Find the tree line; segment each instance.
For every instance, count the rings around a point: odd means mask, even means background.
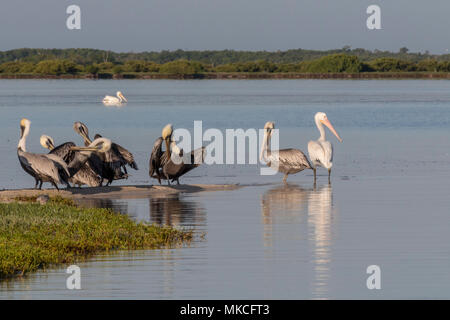
[[[337,53],[313,59],[294,62],[273,62],[268,60],[260,59],[253,61],[241,61],[217,64],[185,59],[178,59],[163,63],[145,60],[106,61],[86,63],[81,63],[69,58],[57,58],[35,61],[24,58],[0,63],[0,74],[31,74],[38,75],[91,74],[96,75],[105,74],[150,73],[169,74],[190,75],[210,73],[342,73],[379,72],[450,72],[450,60],[440,60],[436,58],[429,58],[415,61],[390,57],[380,57],[369,60],[365,60],[356,55],[344,53]]]

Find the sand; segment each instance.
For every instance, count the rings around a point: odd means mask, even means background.
[[[226,185],[218,185],[196,184],[194,185],[175,185],[171,186],[155,185],[149,185],[111,186],[106,187],[80,188],[62,189],[58,191],[55,189],[44,189],[40,190],[32,189],[24,189],[6,190],[0,191],[0,202],[10,202],[19,197],[32,197],[42,195],[56,196],[58,195],[66,198],[75,199],[101,198],[104,199],[132,199],[147,198],[151,196],[160,196],[165,194],[184,193],[189,193],[211,191],[236,190],[242,186],[236,184]]]

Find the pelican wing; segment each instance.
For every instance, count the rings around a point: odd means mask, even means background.
[[[291,149],[285,149],[279,150],[277,156],[277,152],[271,152],[268,158],[270,163],[274,163],[279,162],[279,167],[284,167],[295,170],[299,170],[308,169],[312,168],[310,163],[308,159],[304,153],[298,149],[294,149],[290,148]]]
[[[161,157],[163,156],[162,149],[163,138],[161,137],[160,137],[155,140],[152,150],[149,163],[149,173],[150,177],[157,177],[157,179],[160,175],[159,171],[162,166],[161,165]]]
[[[72,147],[76,147],[75,143],[71,142],[67,142],[58,146],[49,152],[49,154],[53,154],[56,155],[62,159],[68,164],[69,163],[73,160],[75,156],[75,152],[69,149]]]
[[[60,183],[63,181],[67,181],[69,174],[67,170],[67,166],[64,161],[60,158],[54,155],[42,154],[24,153],[19,155],[19,159],[23,166],[26,167],[26,171],[35,172],[39,176],[43,176],[55,181],[56,183]]]
[[[112,143],[111,147],[112,151],[116,154],[122,163],[123,165],[127,164],[132,168],[138,171],[138,167],[136,163],[132,154],[126,149],[119,145],[115,143]]]
[[[331,167],[331,163],[333,158],[333,148],[332,144],[328,141],[310,141],[308,144],[308,150],[309,156],[312,162],[314,162],[318,163],[326,168]]]

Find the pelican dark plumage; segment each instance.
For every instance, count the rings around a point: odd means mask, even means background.
[[[173,128],[171,124],[167,124],[162,131],[162,137],[157,138],[153,146],[149,164],[149,173],[150,177],[157,179],[161,185],[161,179],[166,179],[170,186],[170,179],[172,182],[176,181],[179,185],[179,178],[190,171],[202,164],[205,156],[205,148],[202,147],[185,154],[182,149],[179,149],[175,142],[172,140]],[[165,153],[162,150],[162,145],[165,141],[166,149]]]
[[[106,179],[108,183],[105,185],[110,185],[114,179],[115,180],[124,179],[128,177],[127,173],[123,173],[121,169],[124,165],[120,158],[116,157],[114,153],[110,149],[108,152],[100,154],[93,154],[89,159],[89,164],[95,173],[96,173],[102,178],[100,186],[103,184],[103,180]],[[73,127],[75,131],[83,138],[85,146],[89,146],[92,142],[89,137],[89,133],[88,129],[86,125],[80,122],[75,122]]]
[[[70,175],[67,164],[65,163],[63,159],[53,154],[43,154],[31,153],[26,151],[26,139],[29,133],[31,122],[27,119],[22,119],[20,123],[21,134],[17,150],[19,161],[24,171],[34,177],[36,182],[35,187],[41,189],[43,182],[50,182],[59,191],[58,184],[65,184],[70,187],[69,181]]]
[[[75,143],[71,142],[67,142],[55,147],[54,140],[50,137],[46,135],[41,135],[40,142],[43,147],[49,149],[49,154],[54,154],[58,156],[63,159],[68,166],[69,172],[72,177],[68,181],[74,185],[80,186],[85,185],[92,187],[96,187],[100,186],[101,180],[100,176],[90,167],[89,163],[80,152],[75,151],[70,148],[76,147]],[[86,161],[81,167],[76,169],[70,165],[76,158],[81,158]],[[78,161],[83,161],[80,159],[78,159]]]
[[[264,127],[264,136],[262,145],[261,150],[260,159],[266,162],[268,166],[284,174],[283,180],[285,183],[289,174],[294,174],[302,171],[306,169],[313,169],[308,159],[304,153],[300,150],[291,148],[287,149],[272,151],[270,147],[270,141],[275,125],[273,122],[267,122]]]
[[[111,147],[111,151],[112,161],[115,162],[120,162],[121,166],[125,173],[126,174],[127,174],[126,165],[128,165],[135,170],[138,170],[138,167],[131,152],[128,151],[128,150],[121,146],[113,142]],[[96,134],[94,138],[95,139],[103,137],[99,134]]]

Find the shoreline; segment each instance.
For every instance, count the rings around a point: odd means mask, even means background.
[[[435,80],[450,79],[450,73],[444,72],[372,72],[350,73],[273,73],[257,72],[253,73],[239,72],[231,73],[211,73],[189,74],[171,74],[149,73],[128,73],[116,74],[106,73],[94,75],[92,74],[74,74],[52,75],[20,74],[0,74],[0,79],[10,80],[21,79],[55,79],[53,80],[82,79],[98,80],[109,79],[132,80],[134,79],[141,80],[190,80],[194,79],[203,80],[214,80],[269,79],[321,79],[358,80],[381,79],[396,79],[400,80],[407,79],[426,79]]]
[[[55,196],[60,196],[64,198],[75,199],[126,199],[135,199],[146,198],[155,195],[162,195],[182,193],[191,193],[211,191],[237,190],[243,186],[235,184],[225,185],[217,185],[195,184],[193,185],[176,185],[172,186],[154,185],[134,185],[99,187],[62,189],[58,191],[55,189],[44,189],[40,190],[34,189],[12,189],[0,191],[0,203],[7,203],[17,201],[17,197],[34,197],[42,195]]]

